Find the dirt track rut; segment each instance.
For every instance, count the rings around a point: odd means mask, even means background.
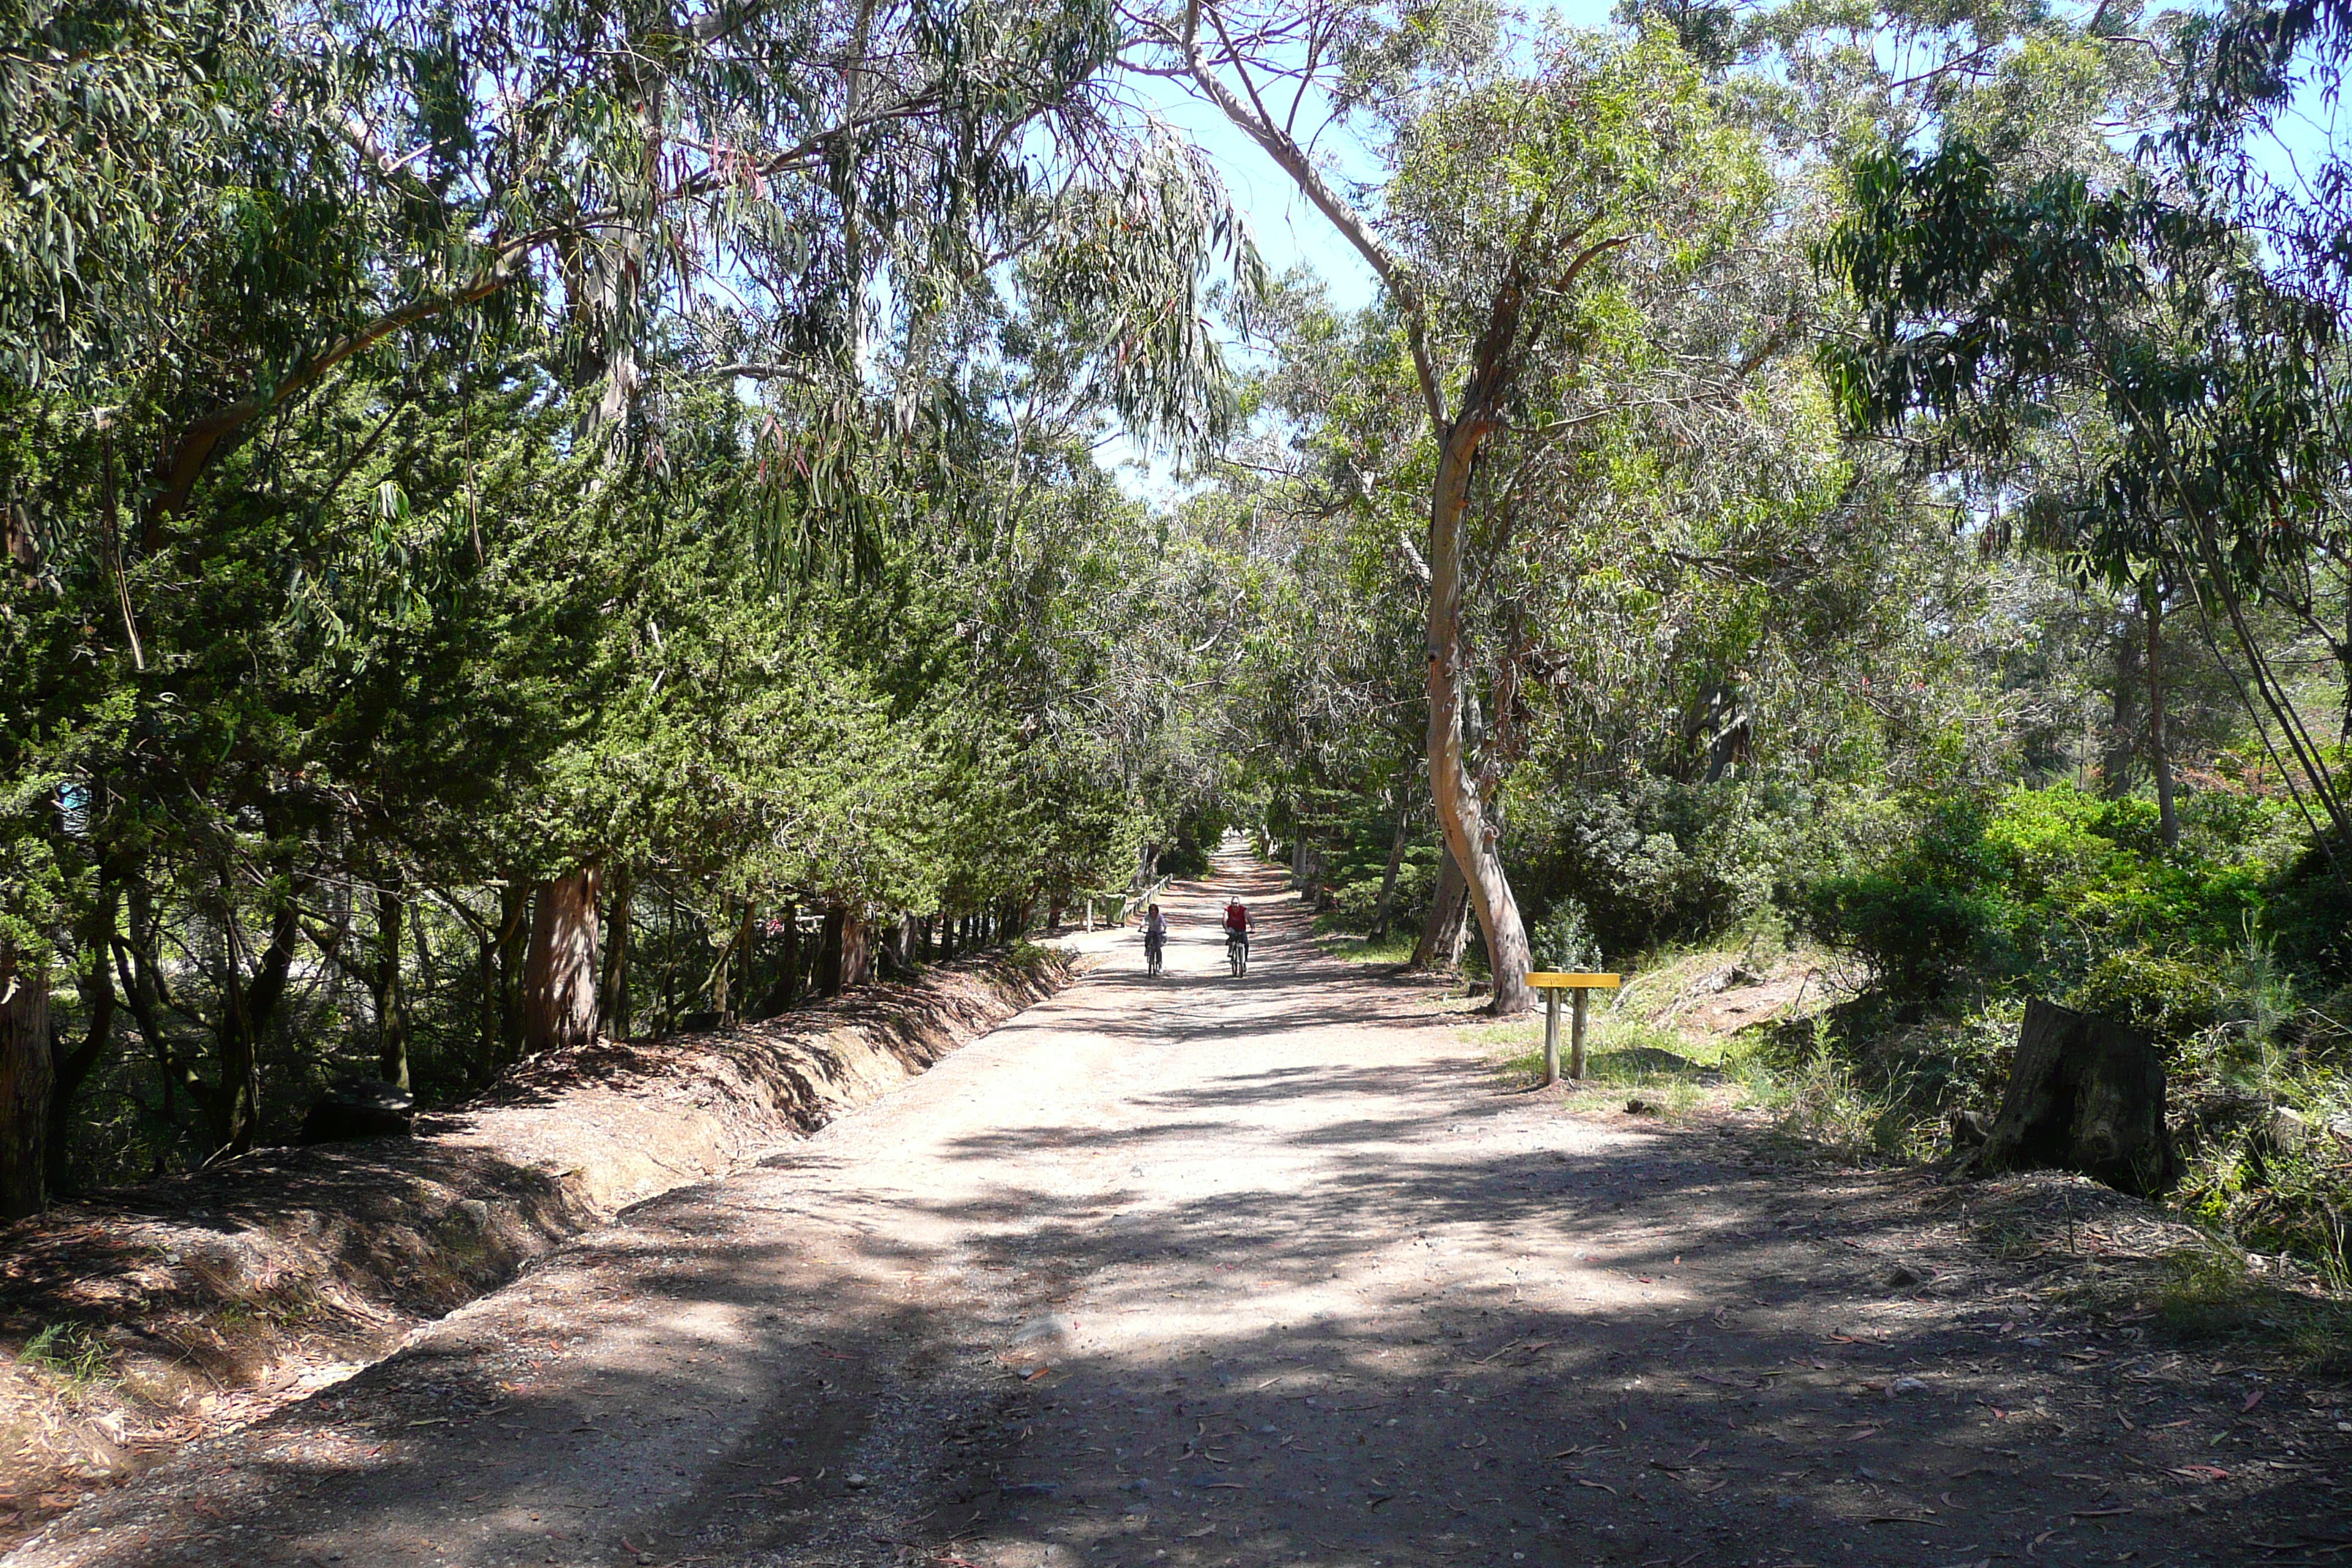
[[[881,1100],[738,1177],[646,1203],[503,1290],[420,1332],[398,1356],[76,1510],[7,1561],[10,1568],[164,1564],[940,1563],[951,1568],[1308,1563],[1313,1565],[2346,1562],[2352,1523],[2336,1486],[2352,1433],[2332,1392],[2265,1385],[2294,1419],[2245,1426],[2247,1384],[2166,1352],[2138,1330],[2044,1323],[1979,1298],[1913,1293],[1833,1227],[1834,1192],[1735,1136],[1565,1115],[1548,1096],[1508,1093],[1423,997],[1320,955],[1274,874],[1233,860],[1215,885],[1175,889],[1169,975],[1149,982],[1131,932],[1101,971]],[[1239,887],[1265,919],[1252,974],[1225,976],[1213,910]]]

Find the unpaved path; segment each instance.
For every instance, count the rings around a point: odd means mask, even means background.
[[[501,1291],[424,1331],[395,1358],[68,1515],[10,1568],[74,1564],[942,1563],[948,1568],[1267,1564],[2242,1563],[2346,1563],[2352,1526],[2337,1487],[2352,1435],[2336,1392],[2252,1382],[2150,1341],[2145,1327],[2023,1321],[1984,1292],[1935,1295],[1838,1224],[1834,1190],[1733,1136],[1566,1115],[1551,1097],[1508,1093],[1427,1003],[1320,955],[1270,874],[1231,862],[1215,888],[1176,889],[1170,974],[1147,982],[1131,932],[1105,971],[746,1175],[648,1202]],[[1266,919],[1252,974],[1231,980],[1210,927],[1218,893],[1237,886]]]

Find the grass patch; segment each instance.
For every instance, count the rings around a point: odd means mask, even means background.
[[[1921,1121],[1906,1092],[1865,1084],[1833,1048],[1825,1031],[1813,1051],[1791,1068],[1775,1068],[1759,1056],[1748,1058],[1748,1079],[1756,1101],[1770,1114],[1778,1130],[1786,1136],[1850,1156],[1922,1157],[1933,1150],[1934,1123]]]
[[[1372,964],[1401,964],[1410,960],[1417,942],[1413,933],[1392,929],[1387,936],[1376,939],[1360,933],[1322,928],[1333,917],[1326,916],[1318,921],[1316,934],[1329,952],[1350,963]]]
[[[2310,1373],[2338,1375],[2352,1373],[2352,1304],[2340,1294],[2314,1289],[2313,1282],[2272,1264],[2259,1270],[2224,1237],[2209,1233],[2200,1244],[2175,1248],[2121,1279],[2103,1279],[2073,1294],[2086,1307],[2146,1313],[2172,1335],[2186,1341],[2284,1357]]]
[[[1727,1077],[1725,1043],[1659,1028],[1633,1017],[1609,1017],[1596,1011],[1588,1022],[1585,1086],[1612,1090],[1637,1090],[1648,1109],[1667,1118],[1680,1117],[1717,1100]],[[1467,1027],[1470,1040],[1498,1058],[1498,1069],[1507,1080],[1523,1087],[1541,1081],[1544,1016],[1539,1011],[1508,1020]],[[1561,1046],[1563,1074],[1569,1060],[1568,1025],[1563,1018]]]
[[[16,1358],[21,1364],[59,1379],[75,1391],[96,1386],[106,1380],[109,1360],[104,1344],[89,1329],[70,1324],[52,1324],[40,1329],[27,1340]]]

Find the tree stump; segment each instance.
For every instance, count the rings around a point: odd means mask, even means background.
[[[2028,1002],[2011,1073],[2001,1106],[1974,1163],[1984,1173],[2049,1167],[2074,1170],[2120,1191],[2148,1196],[2162,1192],[2179,1176],[2179,1163],[2166,1127],[2166,1081],[2161,1059],[2151,1039],[2122,1024],[2064,1008],[2036,998]]]

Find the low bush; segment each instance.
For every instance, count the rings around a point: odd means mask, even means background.
[[[1814,794],[1782,785],[1719,783],[1706,786],[1644,777],[1605,791],[1558,791],[1512,801],[1512,829],[1504,847],[1514,887],[1527,908],[1549,910],[1566,898],[1580,907],[1599,951],[1631,954],[1672,942],[1702,940],[1767,916],[1795,885],[1828,868],[1859,835],[1844,809]]]
[[[2003,989],[2029,984],[2056,996],[2086,985],[2085,994],[2111,1001],[2138,983],[2161,982],[2168,1001],[2158,1011],[2168,1028],[2193,1028],[2210,1013],[2213,998],[2198,999],[2177,968],[2235,950],[2262,923],[2274,889],[2294,879],[2302,842],[2300,820],[2283,804],[2221,794],[2185,796],[2180,845],[2167,851],[2158,837],[2154,806],[2137,799],[2105,800],[2063,784],[2041,789],[2022,787],[1913,802],[1908,813],[1918,826],[1876,868],[1821,877],[1802,889],[1797,904],[1812,934],[1864,960],[1885,990],[1906,1000],[1933,1001],[1964,978]]]

